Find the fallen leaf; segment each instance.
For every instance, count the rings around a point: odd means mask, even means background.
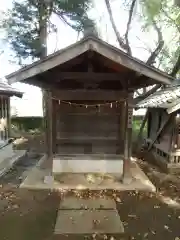
[[[116,199],[117,202],[121,202],[121,200],[118,196]]]
[[[116,239],[112,236],[111,235],[110,240],[114,240]]]
[[[128,223],[124,221],[123,220],[123,225],[126,226],[128,225]]]
[[[95,239],[97,234],[93,233],[95,234],[92,234],[92,238]]]
[[[134,218],[138,218],[137,217],[136,215],[128,215],[128,217]]]
[[[144,236],[145,239],[148,235],[148,233],[145,233]]]
[[[161,207],[156,205],[153,207],[156,208],[156,209]]]
[[[164,228],[168,230],[169,228],[169,226],[165,225],[164,224]]]
[[[15,205],[11,206],[15,209],[19,208],[19,207],[16,203]]]

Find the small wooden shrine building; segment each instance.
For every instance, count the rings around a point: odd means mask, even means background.
[[[10,116],[10,97],[14,96],[22,98],[23,93],[14,88],[6,82],[1,79],[0,80],[0,142],[2,142],[6,140],[10,137],[10,131],[11,127]]]
[[[145,117],[143,127],[147,121],[147,136],[145,140],[146,141],[148,150],[152,152],[155,157],[156,163],[163,167],[164,169],[169,170],[175,170],[180,169],[180,108],[180,80],[176,80],[172,86],[161,89],[142,101],[138,103],[138,107],[143,108],[148,108],[147,112]]]
[[[9,83],[22,82],[31,84],[41,87],[44,91],[45,96],[44,107],[47,123],[46,136],[48,160],[51,165],[53,165],[54,156],[58,154],[93,154],[97,153],[102,154],[120,154],[124,160],[124,179],[127,179],[131,152],[131,143],[133,98],[133,94],[136,89],[158,83],[170,85],[174,78],[154,68],[148,66],[136,59],[129,56],[122,51],[110,45],[94,36],[89,35],[72,45],[53,54],[22,69],[7,76]]]

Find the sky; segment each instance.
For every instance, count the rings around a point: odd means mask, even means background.
[[[42,97],[41,90],[36,87],[21,83],[17,83],[12,85],[24,93],[23,98],[19,99],[14,97],[11,100],[12,114],[15,113],[14,109],[16,109],[16,113],[20,116],[42,116]],[[96,20],[98,28],[99,29],[101,38],[114,46],[119,47],[114,33],[110,23],[108,14],[103,0],[99,0],[94,2],[95,8],[89,12],[90,16]],[[55,51],[68,46],[78,40],[78,34],[73,30],[55,17],[54,16],[53,21],[58,24],[58,35],[52,34],[48,37],[48,54],[52,53]],[[140,29],[140,25],[138,21],[133,21],[132,28],[130,32],[130,38],[132,43],[133,55],[139,58],[144,61],[148,58],[149,54],[147,50],[145,50],[147,44],[148,45],[153,47],[153,43]],[[128,12],[120,5],[119,1],[113,0],[112,7],[113,15],[117,24],[119,30],[122,36],[125,32],[127,21]],[[5,53],[0,56],[0,78],[20,68],[18,65],[9,62],[10,57],[9,56],[10,52],[5,49]],[[5,0],[0,7],[0,11],[4,11],[11,6],[12,0]],[[143,38],[143,42],[139,40]],[[0,46],[2,48],[5,46]]]

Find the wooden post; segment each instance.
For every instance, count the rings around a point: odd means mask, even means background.
[[[52,134],[52,95],[50,90],[44,90],[44,105],[45,121],[46,125],[45,134],[45,141],[46,149],[47,159],[47,163],[46,167],[50,168],[52,172],[53,156],[53,151]]]
[[[4,112],[5,126],[5,140],[9,139],[8,138],[7,131],[7,97],[4,97]]]
[[[125,100],[125,105],[124,107],[126,111],[125,122],[125,127],[124,144],[124,154],[123,171],[123,177],[122,179],[123,183],[128,184],[132,181],[131,167],[131,163],[132,141],[132,117],[133,109],[131,105],[132,94],[131,94],[127,97],[129,98]]]
[[[120,105],[120,118],[119,116],[120,120],[120,135],[119,133],[120,137],[120,141],[123,142],[125,133],[125,128],[126,114],[126,108],[124,103]]]
[[[5,97],[1,96],[1,115],[2,113],[1,122],[1,129],[2,127],[1,132],[2,136],[2,140],[5,140],[5,133],[4,122],[5,118],[4,111],[4,98]]]
[[[56,144],[57,142],[56,143],[57,139],[57,111],[58,111],[57,107],[57,103],[56,101],[52,101],[53,108],[52,113],[53,111],[52,116],[53,123],[52,130],[52,144],[53,144],[52,148],[53,150],[53,154],[55,154],[57,150]]]
[[[7,97],[7,138],[10,138],[11,136],[11,123],[10,108],[10,97]]]

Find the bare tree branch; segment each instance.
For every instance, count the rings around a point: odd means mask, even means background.
[[[105,2],[110,19],[112,26],[119,44],[121,48],[122,48],[130,55],[132,55],[132,53],[129,42],[129,38],[128,38],[130,27],[132,20],[133,13],[136,2],[136,0],[132,0],[131,6],[129,12],[129,16],[126,30],[125,37],[125,43],[124,40],[121,36],[116,26],[113,16],[112,11],[109,0],[105,0]],[[158,37],[158,42],[157,46],[151,54],[146,63],[148,65],[153,65],[155,61],[156,58],[162,49],[164,45],[164,43],[163,36],[161,30],[158,26],[155,20],[152,21],[153,25],[153,26],[157,33]],[[162,85],[160,84],[158,84],[150,90],[148,92],[146,88],[143,88],[143,94],[135,98],[135,102],[138,102],[152,94],[159,89]],[[177,62],[176,68],[173,69],[173,71],[177,73],[178,72],[177,67],[179,70],[178,64],[180,61],[180,56],[179,58],[179,62]],[[139,95],[140,94],[140,90],[139,92],[138,89],[136,93]]]
[[[146,63],[148,65],[153,65],[156,58],[162,49],[164,44],[164,42],[161,30],[157,25],[154,19],[153,21],[153,26],[156,31],[158,35],[158,44],[157,46],[148,59]]]
[[[145,46],[144,49],[150,53],[152,53],[152,49],[139,37],[137,36],[135,37]]]
[[[155,21],[156,20],[153,20],[153,24],[154,28],[156,31],[158,35],[158,44],[157,46],[148,59],[146,63],[148,65],[153,65],[156,58],[162,49],[164,44],[163,38],[161,30],[157,25]],[[158,84],[158,85],[155,86],[155,87],[148,91],[147,90],[145,87],[143,90],[143,94],[140,96],[136,98],[135,98],[137,103],[139,101],[143,99],[144,99],[155,92],[156,91],[162,86]]]
[[[53,12],[57,15],[60,20],[61,20],[70,27],[72,28],[72,26],[66,19],[63,15],[63,13],[57,9],[53,9]]]
[[[112,11],[109,0],[105,0],[105,2],[109,16],[112,26],[116,36],[118,42],[120,47],[126,51],[128,52],[128,48],[126,44],[124,43],[124,39],[121,37],[119,32],[116,26],[113,16]]]
[[[130,55],[132,55],[132,53],[129,42],[129,35],[128,37],[129,33],[130,27],[132,19],[134,9],[136,1],[137,0],[132,0],[131,6],[129,12],[129,16],[128,20],[127,25],[125,36],[126,45],[127,49],[127,53]]]
[[[150,90],[143,94],[135,98],[135,104],[136,104],[140,101],[146,98],[155,92],[161,87],[163,86],[160,84],[157,85]],[[180,53],[179,56],[177,60],[175,65],[174,66],[172,71],[170,75],[173,77],[175,77],[178,72],[180,69]],[[138,91],[137,93],[139,93]]]

